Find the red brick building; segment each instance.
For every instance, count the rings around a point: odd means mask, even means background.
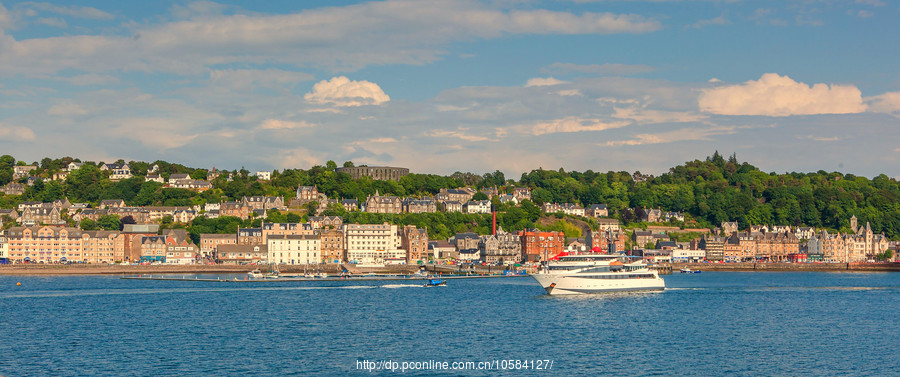
[[[565,245],[565,234],[562,232],[534,230],[519,231],[522,244],[522,251],[527,262],[540,261],[544,261],[563,252]]]

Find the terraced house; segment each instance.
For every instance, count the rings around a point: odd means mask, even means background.
[[[54,263],[72,261],[83,261],[82,236],[82,231],[77,228],[65,227],[36,226],[32,227],[12,227],[6,232],[9,245],[9,260],[16,262],[45,263]]]

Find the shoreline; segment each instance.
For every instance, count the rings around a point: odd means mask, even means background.
[[[856,272],[877,271],[896,271],[900,272],[900,263],[787,263],[758,263],[749,262],[745,263],[671,263],[673,274],[683,268],[689,268],[693,270],[710,271],[725,271],[746,272],[759,271],[786,272],[809,271],[852,271]]]
[[[265,269],[265,266],[243,265],[138,265],[134,266],[112,265],[0,265],[0,276],[51,275],[131,275],[154,274],[243,274],[258,269]],[[308,267],[301,265],[279,265],[278,270],[282,273],[302,273],[307,270],[338,274],[342,271],[341,265],[312,265]],[[402,274],[418,272],[418,266],[412,265],[398,265],[381,268],[359,269],[366,273],[373,272]]]
[[[241,265],[75,265],[0,265],[0,276],[49,275],[131,275],[154,274],[243,274],[266,266]],[[779,272],[814,271],[852,271],[856,272],[877,271],[900,271],[900,263],[670,263],[673,274],[684,268],[703,271],[744,272],[764,271]],[[329,264],[308,267],[301,265],[282,265],[277,267],[281,273],[302,273],[307,270],[338,274],[342,271],[341,265]],[[361,268],[359,273],[408,274],[418,271],[421,265],[394,265],[381,268]]]

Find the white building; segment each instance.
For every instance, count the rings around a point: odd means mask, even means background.
[[[484,214],[491,213],[491,202],[488,200],[481,200],[477,201],[469,201],[464,204],[464,209],[465,213],[471,214],[476,213],[482,213]]]
[[[318,235],[270,235],[267,237],[268,257],[268,263],[283,264],[318,264],[321,259],[321,244]]]
[[[271,179],[271,172],[263,171],[257,171],[255,174],[258,180],[263,180],[267,181]]]
[[[4,237],[0,237],[0,260],[4,261],[8,260],[9,256],[9,249],[7,239]]]
[[[344,224],[345,236],[345,245],[347,252],[347,258],[352,263],[383,263],[388,260],[395,258],[406,258],[406,251],[401,249],[401,239],[398,233],[398,229],[397,225],[386,223],[382,224]]]
[[[704,250],[673,249],[672,254],[672,262],[698,262],[703,260],[706,256],[706,251]]]
[[[122,163],[123,164],[115,163],[107,163],[100,166],[100,171],[111,171],[110,180],[115,181],[132,178],[131,170],[128,164]]]

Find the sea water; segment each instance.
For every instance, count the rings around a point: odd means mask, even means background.
[[[664,292],[550,297],[529,277],[453,280],[445,287],[423,287],[419,282],[279,282],[247,283],[123,280],[115,276],[0,276],[0,376],[128,376],[357,375],[513,375],[579,376],[712,375],[818,376],[897,375],[899,336],[896,323],[900,309],[900,273],[772,272],[705,272],[665,276],[667,288]],[[219,275],[224,280],[236,275]]]

